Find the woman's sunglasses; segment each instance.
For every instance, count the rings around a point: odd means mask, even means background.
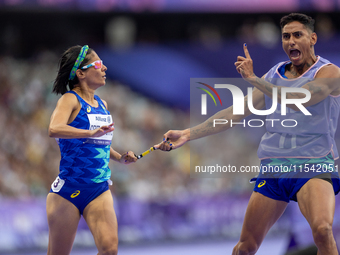
[[[104,63],[100,60],[96,60],[98,61],[95,61],[88,65],[82,67],[79,69],[85,70],[83,69],[88,69],[89,67],[94,66],[96,70],[97,69],[101,69],[103,64]]]

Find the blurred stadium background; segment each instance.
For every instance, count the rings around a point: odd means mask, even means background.
[[[107,101],[115,122],[113,146],[119,152],[131,150],[138,154],[162,140],[162,136],[168,129],[182,129],[190,126],[190,78],[240,77],[233,66],[237,55],[243,55],[242,44],[246,42],[254,62],[256,75],[261,76],[274,64],[287,58],[281,48],[279,22],[282,16],[291,12],[304,12],[316,19],[316,31],[319,37],[315,52],[340,66],[340,0],[289,0],[281,1],[259,0],[253,1],[241,0],[0,0],[0,250],[0,254],[46,254],[48,231],[45,212],[45,200],[51,184],[57,175],[60,156],[57,144],[47,133],[49,119],[58,97],[51,94],[52,84],[56,74],[58,59],[64,50],[71,46],[87,44],[97,52],[107,66],[107,85],[98,90],[98,94]],[[114,199],[119,224],[120,254],[167,254],[171,249],[173,254],[229,254],[239,235],[244,213],[253,185],[248,182],[249,176],[241,175],[231,178],[190,178],[190,160],[205,160],[204,155],[190,155],[190,144],[170,153],[154,152],[133,165],[127,166],[111,163]],[[291,203],[284,215],[270,232],[258,254],[281,255],[311,246],[312,238],[306,222],[299,213],[296,203]],[[255,132],[238,127],[207,141],[206,146],[216,147],[216,139],[221,140],[218,156],[235,165],[258,164],[256,153],[258,142],[262,131]],[[96,254],[91,234],[82,219],[72,254]],[[339,198],[337,203],[334,231],[338,244],[340,239]]]

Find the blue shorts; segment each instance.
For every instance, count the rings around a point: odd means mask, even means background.
[[[291,200],[297,202],[296,194],[306,182],[311,179],[303,178],[264,178],[258,177],[255,184],[254,191],[258,192],[268,197],[276,200],[288,202]],[[322,178],[323,173],[319,176],[312,177],[315,178],[321,178],[328,182],[328,178]],[[333,184],[333,178],[329,178],[331,184]],[[336,194],[340,191],[335,191]]]
[[[69,201],[76,206],[82,215],[86,206],[92,201],[100,195],[109,189],[109,183],[107,182],[97,183],[85,184],[73,183],[66,180],[62,180],[58,176],[54,182],[52,183],[50,192],[57,194]]]
[[[296,194],[307,181],[313,178],[319,178],[329,182],[333,185],[334,193],[338,195],[340,188],[340,181],[338,173],[335,171],[331,172],[331,170],[335,170],[333,157],[330,154],[325,157],[317,159],[278,159],[267,159],[261,161],[261,168],[268,169],[268,165],[275,166],[281,166],[276,169],[286,169],[295,170],[295,171],[275,173],[273,172],[261,172],[257,178],[253,178],[252,180],[256,181],[254,191],[258,192],[270,198],[281,201],[289,202],[290,200],[297,201]],[[326,171],[321,171],[321,166],[329,166],[322,168]],[[316,171],[317,168],[320,172]],[[287,166],[287,168],[283,167]]]

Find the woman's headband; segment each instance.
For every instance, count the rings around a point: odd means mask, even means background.
[[[75,78],[76,72],[79,67],[85,58],[86,55],[89,49],[89,47],[90,46],[86,45],[82,47],[75,63],[70,73],[69,80],[73,80]]]

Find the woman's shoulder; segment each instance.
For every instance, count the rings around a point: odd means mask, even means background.
[[[59,100],[77,100],[76,92],[75,94],[73,91],[69,91],[65,93],[64,93]]]
[[[70,105],[73,106],[78,106],[79,104],[79,102],[77,98],[76,94],[67,92],[61,96],[58,101],[58,104],[66,104],[70,106]]]

